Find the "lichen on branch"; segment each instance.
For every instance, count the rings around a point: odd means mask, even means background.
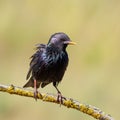
[[[61,104],[64,106],[69,107],[67,108],[72,108],[84,113],[89,115],[99,120],[114,120],[110,115],[106,114],[98,108],[94,107],[94,106],[82,103],[71,98],[66,98],[65,96],[65,100],[64,98]],[[0,84],[0,91],[2,92],[6,92],[12,94],[20,95],[21,96],[30,97],[34,98],[34,94],[33,91],[23,88],[14,86],[15,85],[4,85]],[[37,97],[39,98],[37,99],[40,99],[46,102],[50,102],[60,104],[57,100],[57,96],[53,94],[47,93],[48,94],[44,93],[38,93]]]

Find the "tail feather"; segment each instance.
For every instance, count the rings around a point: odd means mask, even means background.
[[[26,77],[26,81],[30,76],[31,72],[31,68],[30,68]]]
[[[34,82],[30,79],[23,87],[23,88],[28,87],[34,87]]]

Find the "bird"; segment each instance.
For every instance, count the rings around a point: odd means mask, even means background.
[[[71,40],[68,36],[68,35],[62,32],[58,32],[51,35],[47,44],[37,44],[36,51],[31,57],[30,66],[28,73],[25,79],[29,81],[23,86],[23,88],[27,87],[31,87],[34,88],[34,97],[37,101],[38,88],[40,87],[43,88],[47,85],[51,83],[52,83],[55,88],[56,89],[58,94],[57,96],[57,100],[58,102],[62,102],[62,99],[63,97],[59,89],[58,90],[58,85],[61,81],[67,68],[69,60],[67,50],[66,52],[66,47],[69,45],[75,45],[76,43],[72,41]]]

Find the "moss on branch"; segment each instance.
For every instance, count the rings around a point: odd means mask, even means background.
[[[67,99],[63,99],[63,102],[61,103],[64,107],[65,106],[69,108],[72,108],[87,114],[99,120],[114,120],[110,115],[106,114],[98,108],[94,107],[94,106],[82,103],[80,103],[80,102],[70,98],[68,98],[64,97]],[[20,95],[21,96],[30,97],[34,98],[34,96],[33,91],[23,88],[14,86],[15,85],[4,85],[0,84],[0,91],[2,92],[6,92],[12,94]],[[48,94],[42,93],[38,93],[38,99],[40,99],[46,102],[50,102],[60,104],[57,100],[57,96],[56,95],[47,93]]]

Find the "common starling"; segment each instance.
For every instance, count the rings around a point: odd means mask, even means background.
[[[72,42],[68,36],[64,33],[60,32],[52,35],[49,40],[47,45],[43,44],[41,44],[37,45],[36,52],[36,53],[31,56],[30,68],[27,75],[26,79],[30,79],[29,80],[23,87],[33,87],[34,89],[34,96],[37,101],[37,93],[38,93],[37,89],[41,86],[41,88],[42,88],[49,84],[49,83],[53,83],[53,85],[56,89],[58,93],[58,95],[57,99],[60,103],[62,100],[62,95],[57,86],[62,79],[66,69],[68,65],[68,60],[69,62],[67,51],[66,53],[66,49],[67,45],[74,45],[75,43],[76,42]]]

